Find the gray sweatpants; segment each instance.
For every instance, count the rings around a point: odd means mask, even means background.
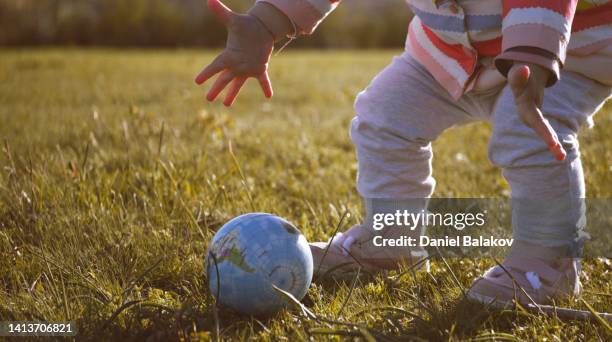
[[[413,199],[430,197],[434,191],[435,181],[432,175],[432,142],[447,128],[485,119],[493,123],[493,132],[489,144],[489,159],[503,170],[503,175],[511,186],[513,202],[513,233],[515,239],[549,247],[572,246],[579,242],[582,229],[585,191],[577,134],[582,125],[592,125],[592,117],[612,93],[612,89],[578,74],[567,72],[562,73],[561,80],[546,90],[542,111],[557,133],[568,155],[564,162],[555,160],[545,143],[528,127],[519,120],[510,88],[506,86],[480,93],[470,92],[455,101],[407,51],[393,60],[356,99],[355,108],[357,113],[351,124],[351,137],[356,147],[359,168],[357,186],[366,203],[366,215],[382,212],[393,212],[397,209],[418,210]],[[530,202],[555,204],[533,207]]]

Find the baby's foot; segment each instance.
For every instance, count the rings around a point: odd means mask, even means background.
[[[318,242],[310,244],[313,256],[315,276],[320,277],[330,276],[336,279],[351,278],[359,268],[361,272],[372,274],[387,270],[397,270],[402,264],[410,266],[418,263],[427,257],[427,253],[422,247],[384,247],[375,245],[373,240],[376,235],[372,230],[365,229],[362,225],[355,225],[344,233],[339,233],[327,242]],[[402,229],[404,234],[419,236],[420,232]],[[395,231],[399,238],[399,230]]]
[[[580,267],[579,260],[571,258],[560,258],[554,261],[535,258],[511,255],[502,263],[503,267],[497,266],[491,268],[482,276],[475,280],[467,295],[468,299],[486,304],[494,302],[503,305],[510,305],[515,299],[522,304],[531,304],[532,300],[539,304],[549,304],[554,300],[569,296],[575,296],[579,294],[581,288],[579,279]],[[532,299],[528,298],[520,288],[524,290]]]

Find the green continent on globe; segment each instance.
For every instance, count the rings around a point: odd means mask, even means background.
[[[217,263],[221,263],[225,261],[229,262],[233,264],[242,270],[246,272],[251,273],[255,271],[255,269],[249,266],[245,259],[243,254],[238,245],[237,240],[236,242],[237,237],[235,234],[229,233],[221,238],[217,245],[220,246],[219,251],[214,251],[215,258]]]

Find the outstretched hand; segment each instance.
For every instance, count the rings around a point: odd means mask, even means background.
[[[530,64],[515,64],[510,70],[508,74],[508,81],[514,96],[517,112],[522,122],[526,125],[533,129],[540,138],[545,141],[549,149],[556,159],[560,161],[564,160],[566,156],[566,152],[560,143],[556,133],[548,121],[543,115],[540,109],[543,103],[544,91],[548,75],[546,70],[536,65]]]
[[[229,9],[219,0],[208,0],[208,7],[227,28],[228,36],[225,50],[221,53],[206,67],[199,73],[195,80],[196,84],[201,85],[218,73],[219,75],[206,96],[208,101],[214,101],[223,90],[231,83],[223,103],[227,106],[231,106],[248,78],[252,77],[258,80],[265,96],[269,98],[273,96],[273,92],[267,69],[274,45],[274,37],[255,16],[247,14],[238,14]]]

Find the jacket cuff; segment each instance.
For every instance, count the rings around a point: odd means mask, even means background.
[[[548,86],[554,84],[559,78],[559,70],[565,61],[567,47],[570,37],[571,25],[576,7],[575,2],[567,1],[553,1],[534,0],[516,1],[504,0],[503,5],[504,16],[502,23],[502,52],[496,59],[495,64],[501,74],[506,75],[513,62],[523,62],[536,64],[549,70],[552,76],[548,79]]]
[[[282,12],[272,5],[261,2],[257,2],[247,13],[257,18],[269,32],[273,37],[275,42],[288,37],[291,32],[291,36],[295,36],[297,34],[295,24]]]
[[[298,30],[296,34],[311,34],[324,17],[325,17],[326,13],[322,13],[307,0],[257,0],[257,2],[264,2],[274,6],[285,14],[295,25]]]
[[[563,64],[566,54],[568,39],[557,30],[548,27],[541,24],[522,24],[503,29],[502,48],[503,52],[519,47],[529,47],[541,49],[551,54]]]
[[[550,71],[550,76],[547,82],[546,86],[549,87],[555,84],[560,79],[560,64],[558,60],[552,56],[545,53],[547,51],[542,51],[543,53],[537,53],[521,51],[515,48],[514,50],[506,51],[495,58],[495,65],[499,72],[506,77],[510,69],[515,62],[531,63],[542,67]]]

